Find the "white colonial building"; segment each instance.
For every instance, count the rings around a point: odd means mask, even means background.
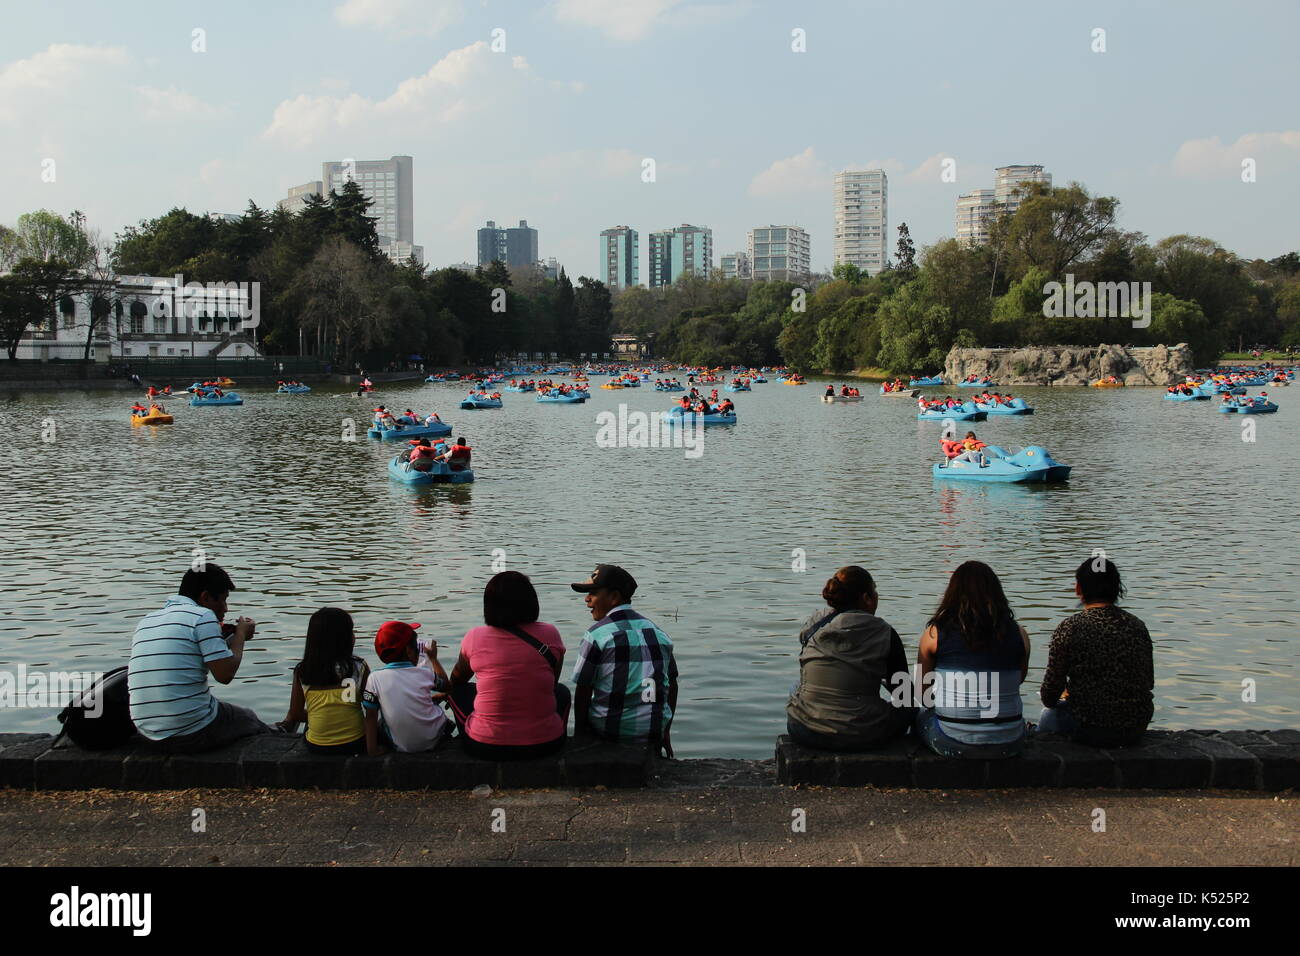
[[[109,312],[96,323],[91,339],[90,359],[102,362],[135,358],[167,358],[242,359],[262,357],[256,339],[260,315],[260,291],[256,283],[185,283],[181,277],[114,275],[60,300],[53,316],[39,326],[30,327],[20,340],[17,359],[79,359],[84,356],[87,337],[91,330],[91,306],[98,299]]]

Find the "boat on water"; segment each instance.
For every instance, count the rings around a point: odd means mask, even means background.
[[[730,392],[749,392],[753,390],[750,385],[746,383],[738,384],[734,382],[727,384],[724,388],[724,390]]]
[[[680,408],[675,408],[663,413],[661,417],[663,421],[670,424],[693,427],[698,424],[709,425],[734,425],[738,422],[735,412],[724,414],[713,413],[705,415],[701,415],[694,411],[687,411]]]
[[[503,390],[518,393],[526,393],[536,391],[533,385],[506,385]]]
[[[428,425],[403,422],[399,421],[396,428],[384,428],[374,423],[368,430],[369,437],[377,439],[390,440],[403,439],[436,438],[445,437],[451,434],[453,430],[452,426],[446,423],[436,422]]]
[[[969,401],[957,406],[939,408],[935,407],[927,408],[919,412],[917,416],[918,420],[942,421],[946,420],[961,421],[981,421],[987,418],[988,412],[979,408],[974,401]]]
[[[976,401],[975,404],[977,409],[985,412],[990,415],[1034,415],[1034,408],[1030,406],[1022,399],[1017,398],[1007,402],[993,402],[987,403]]]
[[[984,463],[953,459],[932,465],[933,477],[941,479],[1005,483],[1062,482],[1068,479],[1073,467],[1056,461],[1042,446],[1030,445],[1011,455],[999,446],[987,446],[982,449]]]
[[[1090,383],[1090,387],[1095,388],[1121,388],[1125,387],[1125,383],[1114,376],[1109,376]]]
[[[942,386],[944,382],[942,375],[936,375],[926,378],[912,378],[909,382],[909,387],[915,388],[924,387]]]
[[[589,397],[588,393],[571,391],[567,393],[555,392],[538,392],[535,400],[540,403],[561,403],[570,404],[583,403],[587,401]]]
[[[460,408],[469,410],[480,409],[497,409],[503,407],[503,403],[500,397],[489,396],[485,395],[472,393],[465,399],[461,401]]]
[[[919,390],[915,388],[911,387],[903,389],[887,389],[882,385],[879,390],[879,395],[883,397],[905,397],[916,398],[919,394]]]
[[[837,394],[833,395],[821,395],[821,401],[828,404],[839,403],[848,403],[861,402],[865,396],[859,395],[844,395]]]
[[[1209,400],[1210,395],[1197,387],[1188,392],[1177,391],[1173,392],[1167,391],[1164,395],[1164,400],[1180,402]]]
[[[192,407],[238,405],[244,405],[242,398],[236,393],[232,392],[217,396],[209,392],[194,395],[189,403]]]
[[[304,394],[313,391],[309,386],[298,384],[300,385],[282,385],[277,388],[277,393],[286,394]]]
[[[1249,399],[1232,401],[1220,404],[1218,408],[1219,413],[1254,414],[1269,414],[1277,412],[1279,406],[1265,398],[1257,397]]]
[[[445,461],[431,461],[421,462],[421,467],[415,467],[406,452],[400,452],[389,461],[387,468],[390,478],[411,485],[460,484],[473,482],[475,477],[472,469],[453,470]]]
[[[151,411],[144,415],[131,414],[131,423],[133,426],[156,425],[173,424],[174,420],[173,415],[155,411]]]
[[[998,387],[994,382],[987,378],[975,380],[967,380],[957,383],[958,387],[968,388],[975,387],[983,388]]]

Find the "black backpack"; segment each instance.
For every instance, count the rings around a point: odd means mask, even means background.
[[[89,750],[102,750],[122,746],[137,733],[130,715],[127,666],[122,666],[105,673],[93,684],[74,697],[57,718],[63,726],[60,737],[66,735],[81,748]]]

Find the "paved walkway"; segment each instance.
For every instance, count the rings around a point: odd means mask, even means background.
[[[478,796],[465,792],[345,792],[201,790],[153,793],[106,791],[68,792],[0,791],[0,865],[183,865],[528,864],[891,865],[1293,865],[1299,864],[1300,803],[1293,794],[1069,790],[957,791],[787,788],[741,780],[739,786],[618,791],[509,791]],[[1097,809],[1105,812],[1105,832],[1093,831]]]

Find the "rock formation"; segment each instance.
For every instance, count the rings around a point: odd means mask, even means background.
[[[987,376],[1000,385],[1038,385],[1085,386],[1101,377],[1113,375],[1129,386],[1165,386],[1181,381],[1195,370],[1190,347],[1185,343],[1172,346],[1126,347],[1105,344],[1096,347],[1052,346],[995,349],[983,348],[953,348],[946,358],[944,376],[948,382],[958,382],[972,374]]]

